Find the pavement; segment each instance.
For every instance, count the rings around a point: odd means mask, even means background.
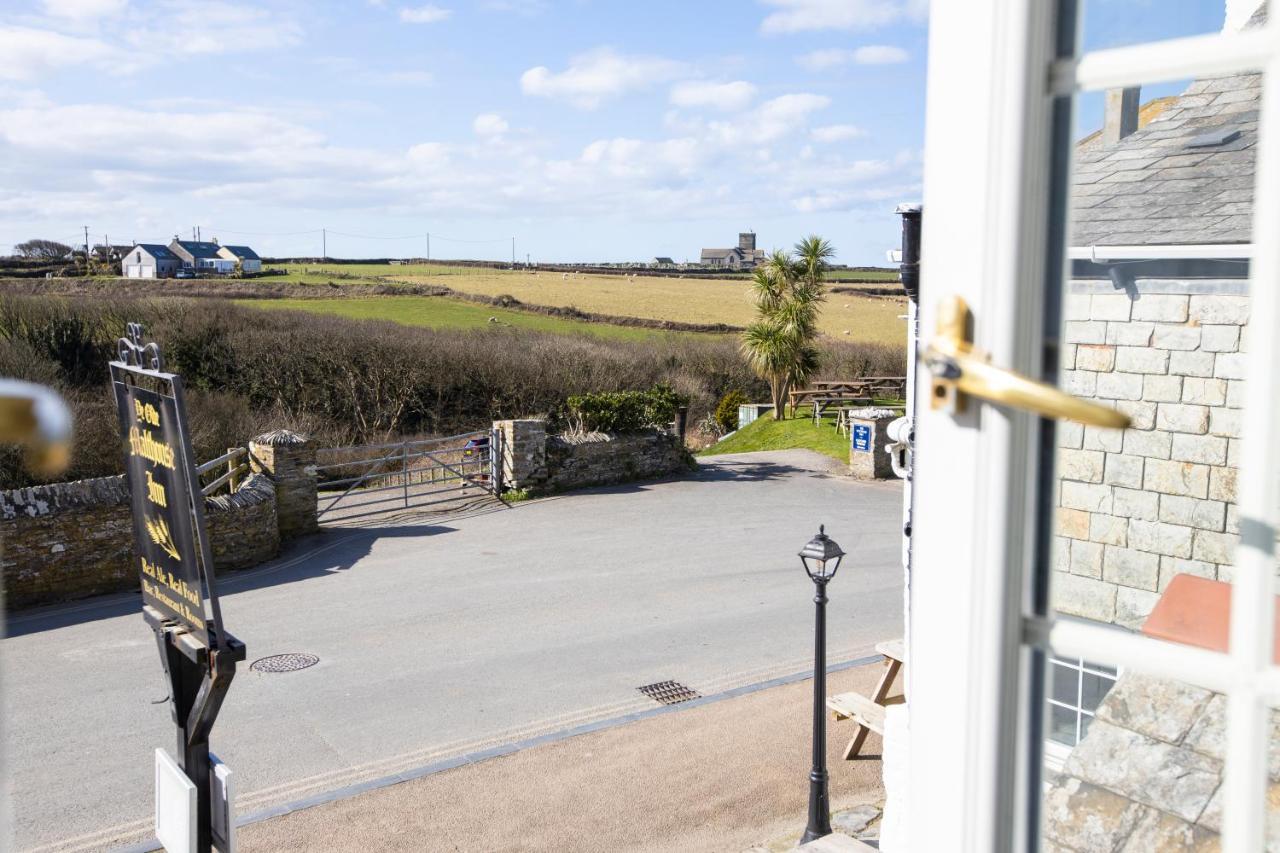
[[[268,674],[241,667],[211,738],[211,748],[236,772],[238,813],[249,814],[512,742],[653,708],[638,686],[676,680],[707,696],[810,668],[813,593],[795,554],[821,522],[849,553],[830,592],[828,636],[832,663],[869,655],[875,642],[901,634],[900,486],[894,483],[858,483],[831,471],[832,461],[802,450],[705,458],[693,478],[596,489],[504,507],[491,505],[448,516],[389,517],[381,527],[337,529],[299,542],[273,563],[218,580],[226,628],[246,642],[250,660],[291,651],[319,656],[319,664],[297,672]],[[150,835],[154,747],[173,748],[174,733],[154,641],[141,617],[136,594],[103,597],[11,617],[2,643],[6,756],[17,850],[101,850]]]
[[[810,764],[812,680],[794,683],[643,720],[428,776],[243,827],[237,839],[241,853],[323,849],[332,853],[441,850],[498,853],[502,851],[665,851],[757,851],[767,853],[794,848],[806,824]],[[879,736],[869,736],[861,760],[843,761],[839,755],[854,726],[847,722],[829,725],[828,758],[832,811],[872,812],[883,802]],[[828,682],[832,692],[856,689],[871,692],[884,664],[877,663],[831,674]]]

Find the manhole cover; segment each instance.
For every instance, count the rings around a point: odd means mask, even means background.
[[[673,705],[701,697],[700,693],[678,682],[672,681],[662,681],[637,688],[641,693],[664,705]]]
[[[288,653],[265,657],[254,661],[250,667],[253,671],[268,673],[281,673],[301,670],[317,664],[319,660],[318,656],[302,653]]]

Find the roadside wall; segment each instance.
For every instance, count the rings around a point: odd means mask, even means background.
[[[1121,431],[1059,423],[1059,484],[1053,603],[1059,611],[1131,627],[1139,627],[1173,576],[1183,572],[1223,581],[1231,579],[1233,550],[1239,537],[1235,500],[1240,451],[1240,409],[1246,392],[1243,359],[1249,336],[1249,300],[1242,281],[1140,281],[1127,292],[1117,291],[1107,282],[1073,282],[1067,302],[1067,319],[1062,357],[1064,390],[1104,402],[1132,416],[1132,428]]]
[[[8,608],[58,602],[97,594],[138,588],[138,572],[132,561],[132,526],[127,485],[123,475],[0,492],[0,559]],[[249,475],[234,494],[206,499],[205,508],[215,566],[219,571],[248,567],[276,556],[280,540],[273,483],[262,474]]]
[[[536,492],[553,492],[667,476],[689,471],[696,464],[677,435],[664,430],[653,430],[623,434],[547,435],[545,421],[537,418],[494,422],[502,437],[503,483],[506,488],[527,489]]]

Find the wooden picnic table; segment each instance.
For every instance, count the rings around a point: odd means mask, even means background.
[[[903,696],[888,698],[888,694],[906,659],[903,639],[897,639],[878,643],[875,648],[885,659],[886,667],[870,698],[854,691],[827,697],[827,706],[833,713],[836,720],[853,719],[857,725],[854,735],[846,746],[843,756],[844,760],[852,760],[857,757],[869,733],[873,731],[883,736],[886,706],[904,702]]]
[[[906,377],[873,376],[847,380],[828,380],[811,382],[805,389],[794,389],[789,392],[789,402],[793,410],[802,403],[809,402],[815,406],[815,417],[820,417],[820,411],[833,403],[844,402],[870,403],[876,397],[900,397],[905,395]]]

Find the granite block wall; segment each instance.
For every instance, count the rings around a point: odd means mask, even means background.
[[[1234,501],[1240,457],[1240,414],[1246,390],[1242,354],[1249,344],[1249,297],[1236,293],[1194,292],[1212,287],[1172,282],[1160,293],[1149,286],[1129,292],[1072,292],[1068,295],[1063,352],[1063,387],[1071,393],[1105,402],[1131,415],[1132,427],[1122,431],[1059,423],[1057,536],[1053,600],[1058,611],[1132,627],[1139,627],[1174,574],[1186,572],[1213,579],[1230,580],[1233,549],[1240,535]]]

